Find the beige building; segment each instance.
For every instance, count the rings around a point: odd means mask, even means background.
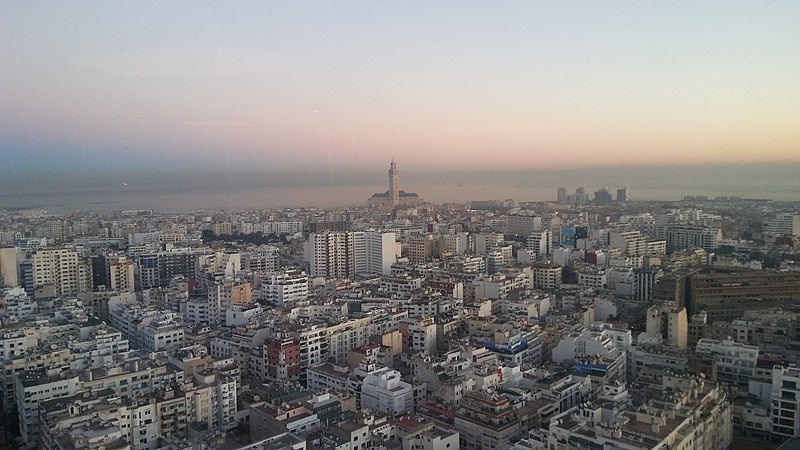
[[[52,286],[54,295],[59,296],[76,296],[81,290],[79,260],[77,251],[73,248],[62,248],[44,249],[36,251],[32,258],[34,285],[36,289],[46,286]]]
[[[126,257],[111,257],[107,262],[107,271],[109,282],[109,290],[117,292],[126,292],[130,293],[135,291],[134,262]]]
[[[18,286],[17,252],[16,248],[0,248],[0,279],[0,287],[14,287]]]

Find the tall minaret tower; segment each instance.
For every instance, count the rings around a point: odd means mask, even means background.
[[[390,166],[389,173],[389,200],[392,207],[398,206],[400,204],[399,173],[395,162],[393,158]]]

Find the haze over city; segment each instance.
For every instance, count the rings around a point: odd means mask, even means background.
[[[13,172],[171,171],[260,169],[273,171],[338,168],[363,169],[381,177],[389,160],[400,157],[406,176],[413,171],[572,168],[669,165],[792,164],[800,163],[800,35],[798,2],[502,2],[421,2],[344,2],[225,3],[203,2],[3,2],[0,9],[0,149],[6,169]]]

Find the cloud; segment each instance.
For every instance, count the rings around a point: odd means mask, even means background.
[[[245,122],[223,121],[206,121],[186,120],[178,122],[180,125],[196,127],[224,128],[242,128],[251,127],[255,125],[253,123]]]

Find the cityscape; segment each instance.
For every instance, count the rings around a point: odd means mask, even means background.
[[[14,448],[83,449],[188,449],[192,448],[315,449],[465,448],[519,450],[566,448],[734,448],[735,442],[771,449],[800,434],[800,346],[800,255],[794,245],[800,235],[799,203],[735,197],[688,196],[672,202],[637,201],[629,188],[555,188],[551,201],[519,203],[511,199],[434,205],[403,189],[399,162],[388,165],[387,191],[364,195],[364,205],[334,209],[300,208],[248,211],[196,211],[177,214],[145,210],[55,215],[39,210],[5,211],[0,222],[0,250],[4,431],[4,446]]]
[[[798,2],[555,3],[403,2],[92,2],[39,3],[9,0],[0,7],[0,450],[736,450],[800,448],[800,35]]]

